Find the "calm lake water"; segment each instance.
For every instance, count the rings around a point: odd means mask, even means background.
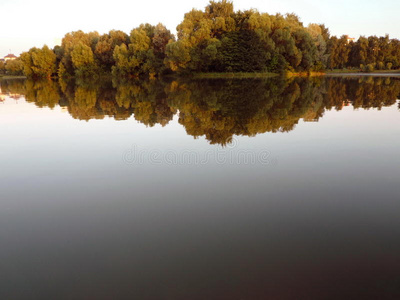
[[[16,80],[1,80],[0,125],[0,299],[196,299],[400,299],[400,78],[358,77],[279,80],[269,79],[130,82],[89,82],[63,83]]]

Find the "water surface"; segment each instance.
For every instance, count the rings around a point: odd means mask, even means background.
[[[400,78],[376,77],[325,78],[281,80],[277,79],[122,82],[38,82],[14,80],[1,80],[0,125],[0,299],[400,299],[400,168],[400,118],[399,112]]]

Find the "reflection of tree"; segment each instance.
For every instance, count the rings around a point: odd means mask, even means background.
[[[79,119],[88,120],[92,118],[100,118],[104,117],[104,114],[99,114],[96,107],[97,101],[96,89],[82,88],[84,87],[77,86],[75,90],[74,97],[70,99],[68,108],[71,115]]]
[[[56,82],[49,80],[34,81],[32,80],[26,80],[25,85],[26,83],[26,90],[25,97],[27,102],[33,102],[39,107],[48,107],[53,108],[59,104],[60,99],[60,95],[59,86]]]
[[[73,118],[82,120],[99,119],[109,116],[119,120],[125,120],[133,115],[136,120],[148,126],[159,124],[166,126],[178,111],[179,123],[184,126],[188,134],[196,137],[205,136],[210,143],[225,144],[231,140],[233,135],[253,136],[265,132],[285,132],[293,130],[300,119],[307,121],[318,121],[325,111],[333,108],[339,111],[344,106],[352,104],[354,108],[378,108],[393,105],[400,94],[400,81],[396,78],[319,78],[309,79],[297,78],[288,80],[280,79],[247,79],[180,81],[174,81],[167,83],[160,81],[130,81],[122,82],[98,81],[94,83],[89,81],[69,82],[62,81],[58,84],[51,81],[2,81],[2,91],[24,93],[27,101],[33,102],[40,107],[54,107],[58,105],[66,107]]]
[[[136,120],[148,126],[153,126],[156,124],[160,124],[164,126],[171,120],[176,112],[174,109],[167,104],[167,93],[166,95],[164,84],[158,81],[148,81],[146,82],[126,82],[118,84],[114,83],[117,87],[116,97],[116,101],[120,107],[132,109]]]
[[[400,92],[400,81],[396,79],[388,78],[378,78],[368,77],[356,83],[354,81],[352,87],[348,89],[349,91],[349,96],[355,108],[376,108],[380,109],[385,106],[390,106],[396,103],[397,97]]]
[[[117,120],[124,120],[128,118],[132,115],[133,111],[128,108],[122,107],[115,101],[116,97],[116,91],[111,82],[107,81],[99,81],[93,82],[85,80],[84,81],[70,82],[60,82],[65,97],[63,102],[63,106],[67,106],[68,110],[73,117],[80,120],[101,119],[105,116],[113,117]]]
[[[18,99],[21,95],[25,95],[26,94],[25,85],[25,80],[21,79],[13,79],[9,80],[5,79],[0,80],[1,94],[6,94],[10,96],[12,98]]]
[[[198,81],[185,84],[180,88],[181,94],[176,98],[176,94],[179,89],[175,87],[174,96],[170,103],[179,109],[179,122],[184,125],[188,133],[196,137],[204,135],[212,143],[224,144],[231,139],[233,135],[245,135],[250,136],[265,132],[290,131],[304,114],[314,110],[316,105],[322,106],[322,98],[319,93],[320,85],[310,81],[304,80],[283,81],[279,80],[241,80],[219,81],[214,80],[210,81]]]
[[[327,93],[325,99],[325,105],[327,109],[330,109],[334,107],[337,110],[341,110],[344,104],[345,106],[349,101],[347,94],[347,86],[349,82],[350,81],[344,80],[340,79],[342,78],[331,78],[326,80],[325,84],[327,85]]]
[[[400,82],[397,78],[369,77],[364,77],[359,79],[353,78],[344,78],[333,78],[327,79],[325,83],[328,87],[328,91],[325,104],[327,108],[335,107],[339,110],[346,105],[352,104],[354,108],[377,108],[379,109],[385,106],[393,105],[396,101],[400,92]]]

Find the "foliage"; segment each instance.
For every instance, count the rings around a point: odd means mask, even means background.
[[[222,40],[220,48],[215,47],[216,51],[219,50],[219,54],[215,53],[214,57],[218,58],[216,69],[218,71],[224,72],[228,71],[237,72],[260,72],[266,69],[267,56],[260,42],[260,37],[253,31],[244,31],[231,32],[227,33]]]
[[[160,24],[153,26],[149,24],[142,24],[137,28],[133,29],[130,34],[129,40],[129,44],[125,44],[117,45],[114,50],[113,57],[115,61],[115,64],[112,69],[114,75],[131,76],[138,77],[145,75],[152,77],[158,74],[162,74],[165,70],[164,62],[166,47],[169,41],[174,39],[173,35],[166,28],[164,25]]]
[[[84,46],[90,47],[92,53],[95,49],[96,45],[100,38],[99,33],[95,32],[84,33],[83,31],[79,30],[71,33],[67,33],[62,40],[60,52],[62,53],[62,57],[60,63],[64,64],[65,71],[65,75],[73,76],[74,75],[80,75],[78,70],[78,74],[75,73],[76,69],[72,57],[72,53],[77,46],[79,49],[75,51],[76,57],[80,54],[83,54],[82,51],[89,56],[93,56],[93,53],[91,54],[86,50]],[[90,58],[86,58],[86,61],[91,60]],[[93,61],[91,67],[96,63]],[[86,70],[81,73],[86,74]]]
[[[234,12],[232,3],[228,1],[215,2],[211,1],[204,11],[193,10],[185,14],[183,22],[177,26],[178,40],[167,45],[165,64],[174,71],[183,72],[194,71],[198,72],[229,71],[240,72],[302,70],[324,69],[327,61],[327,43],[328,35],[325,26],[315,24],[308,29],[304,27],[297,16],[293,14],[282,15],[278,14],[274,16],[254,10],[240,11]]]
[[[98,43],[96,45],[94,53],[97,60],[99,64],[105,72],[110,72],[112,67],[115,63],[113,55],[114,50],[116,46],[120,46],[121,44],[128,43],[128,35],[122,31],[116,30],[112,30],[107,34],[103,34],[105,35],[100,36]]]
[[[330,55],[329,58],[328,65],[331,69],[336,68],[341,68],[339,69],[345,68],[348,64],[349,59],[349,55],[351,51],[351,45],[349,45],[348,40],[348,36],[344,35],[339,38],[335,37],[335,36],[330,39],[329,44],[329,51]]]
[[[61,45],[50,49],[46,46],[40,49],[33,48],[21,55],[24,74],[30,77],[50,77],[56,74],[61,78],[75,77],[82,78],[98,77],[111,74],[118,77],[153,78],[167,73],[176,72],[182,74],[216,72],[301,72],[322,71],[328,69],[356,69],[366,71],[400,69],[400,40],[390,39],[388,35],[381,37],[373,36],[360,38],[353,42],[346,34],[340,37],[330,36],[329,29],[323,24],[312,23],[305,27],[296,14],[274,15],[253,10],[235,11],[232,2],[226,0],[212,1],[202,10],[193,9],[185,14],[183,20],[177,27],[177,38],[162,24],[155,25],[143,24],[133,30],[128,34],[118,30],[113,30],[101,35],[96,31],[86,33],[80,30],[67,33],[62,40]],[[13,62],[8,68],[8,73],[20,73],[20,62]],[[6,66],[0,66],[4,71]]]
[[[73,49],[71,53],[71,57],[74,69],[75,69],[75,74],[79,77],[92,77],[96,75],[98,70],[97,65],[95,61],[93,52],[91,48],[80,41]]]
[[[23,64],[23,71],[25,75],[29,77],[40,78],[50,78],[56,71],[56,54],[49,48],[45,45],[40,49],[35,47],[30,49],[29,51],[21,54],[20,58]]]
[[[350,57],[348,67],[356,67],[362,64],[366,66],[370,65],[369,70],[374,69],[383,70],[400,69],[400,41],[396,39],[390,39],[388,35],[384,37],[379,37],[374,36],[366,37],[362,36],[354,43],[350,43],[351,50],[350,53]]]
[[[4,74],[6,71],[5,62],[1,60],[0,61],[0,74]]]
[[[13,59],[15,60],[10,60],[5,63],[5,70],[7,74],[12,75],[22,75],[23,73],[24,68],[23,63],[21,60],[22,59]]]

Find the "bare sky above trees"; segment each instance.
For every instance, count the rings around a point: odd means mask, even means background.
[[[0,36],[0,58],[11,52],[18,55],[34,46],[41,47],[45,44],[51,47],[60,42],[62,37],[68,32],[79,30],[105,33],[112,29],[122,30],[128,33],[140,24],[147,22],[153,24],[161,22],[174,33],[176,27],[183,19],[183,14],[194,8],[203,10],[209,0],[195,0],[191,1],[183,0],[158,1],[154,0],[138,1],[125,1],[121,0],[107,1],[93,1],[71,0],[67,2],[58,2],[47,0],[0,0],[0,6],[2,25]],[[360,35],[376,35],[381,36],[387,33],[393,38],[400,38],[400,30],[396,23],[397,14],[400,10],[400,2],[396,0],[367,1],[362,0],[234,0],[235,10],[243,10],[253,8],[272,14],[279,12],[283,14],[293,12],[297,14],[305,25],[309,23],[324,23],[330,30],[332,35],[338,35],[347,34],[358,39]]]

